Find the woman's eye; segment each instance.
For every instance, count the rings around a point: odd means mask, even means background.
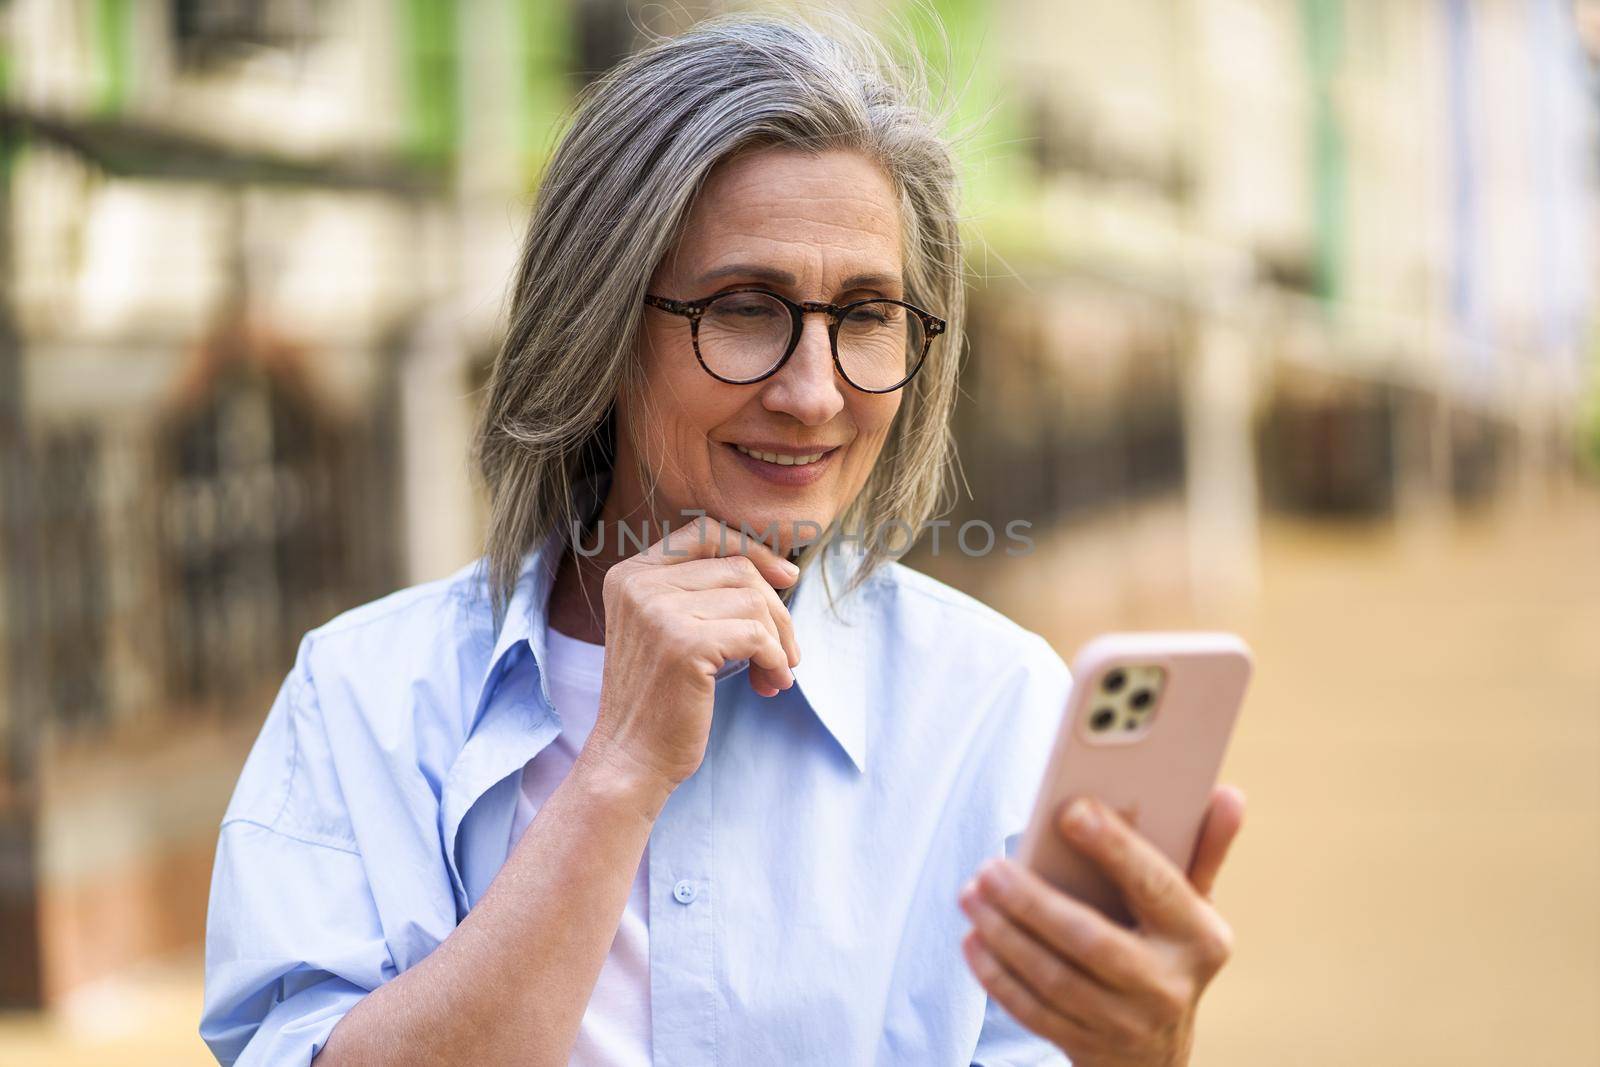
[[[718,315],[746,317],[758,316],[771,313],[774,307],[770,301],[759,298],[720,298],[712,306],[711,310]]]
[[[879,326],[888,324],[888,317],[880,312],[862,309],[850,313],[847,317],[851,324],[869,326]]]

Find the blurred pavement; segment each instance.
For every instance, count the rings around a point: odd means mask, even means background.
[[[1262,596],[1254,608],[1174,617],[1162,592],[1173,540],[1159,532],[1169,516],[1146,513],[1046,547],[1014,591],[996,590],[989,600],[1050,638],[1065,655],[1099,629],[1218,625],[1243,632],[1257,652],[1257,672],[1223,776],[1248,793],[1246,825],[1218,885],[1217,903],[1237,931],[1236,955],[1205,998],[1194,1067],[1568,1065],[1600,1062],[1600,495],[1568,493],[1478,518],[1366,526],[1269,520],[1263,527]],[[1051,605],[1040,588],[1090,589],[1088,606]],[[1128,558],[1148,562],[1143,580],[1104,562]]]

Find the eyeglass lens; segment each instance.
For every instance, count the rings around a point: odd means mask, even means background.
[[[733,381],[752,381],[771,371],[785,355],[793,323],[789,309],[774,297],[759,293],[732,293],[716,298],[706,309],[699,323],[698,342],[701,358],[715,375]],[[900,383],[923,348],[924,330],[922,319],[897,303],[876,300],[850,309],[838,325],[836,347],[844,377],[864,389],[886,389]]]

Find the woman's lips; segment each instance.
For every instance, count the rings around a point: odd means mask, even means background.
[[[730,443],[725,443],[728,452],[750,472],[772,484],[793,487],[809,485],[821,478],[831,466],[839,450],[838,446],[829,450],[819,459],[809,463],[787,465],[769,462],[744,453]]]

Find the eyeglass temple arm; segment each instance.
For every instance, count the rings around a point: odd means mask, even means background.
[[[643,301],[647,304],[675,314],[693,317],[703,312],[705,301],[679,301],[657,296],[646,294]]]

